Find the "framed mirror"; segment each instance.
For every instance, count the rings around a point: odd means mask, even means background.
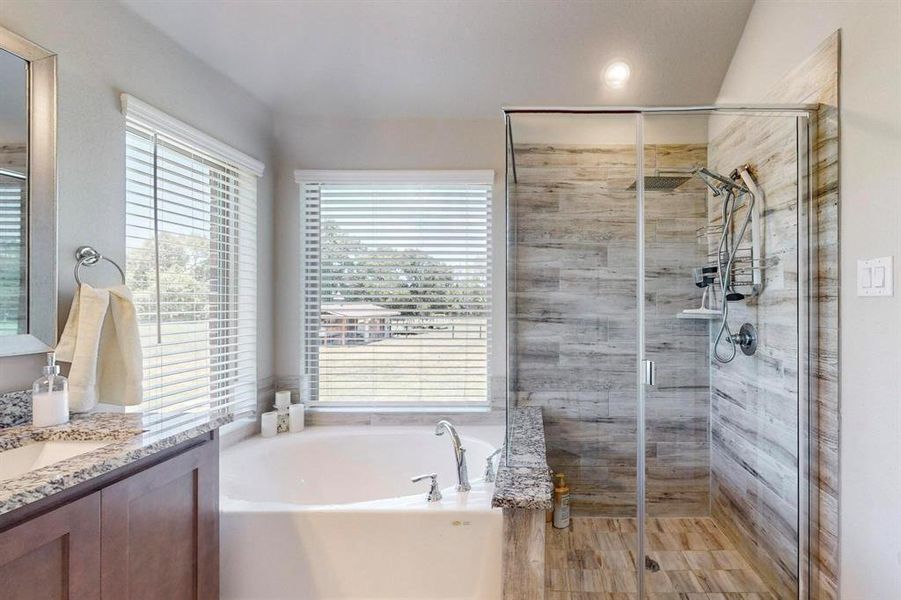
[[[43,352],[55,346],[57,335],[57,77],[56,55],[12,32],[0,27],[0,357]]]

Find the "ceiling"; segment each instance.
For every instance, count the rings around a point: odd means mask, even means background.
[[[753,0],[674,0],[532,1],[502,2],[495,0],[449,1],[427,0],[362,1],[246,0],[121,0],[125,5],[194,54],[254,94],[276,112],[301,116],[349,118],[492,118],[503,105],[571,105],[604,104],[681,105],[713,102],[742,32]],[[632,78],[624,90],[605,89],[601,77],[605,64],[621,58],[632,66]]]

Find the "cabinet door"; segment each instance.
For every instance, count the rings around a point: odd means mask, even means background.
[[[95,493],[25,522],[0,533],[0,596],[6,600],[96,600],[100,598],[100,493]]]
[[[218,598],[218,441],[212,440],[112,485],[102,491],[102,595],[104,600],[202,600]]]

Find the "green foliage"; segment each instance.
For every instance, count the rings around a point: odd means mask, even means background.
[[[368,246],[359,239],[349,235],[334,223],[323,222],[321,237],[321,267],[328,272],[334,283],[323,294],[322,302],[370,302],[401,311],[403,315],[412,316],[425,312],[452,312],[459,317],[472,315],[486,304],[487,287],[485,273],[467,273],[461,267],[423,251],[377,248]],[[372,260],[378,251],[384,259]]]
[[[159,263],[161,304],[160,309],[163,322],[172,322],[209,319],[211,302],[215,283],[211,278],[210,251],[210,240],[197,236],[189,236],[163,232],[160,236],[159,251]],[[153,239],[147,239],[140,247],[130,250],[128,257],[128,275],[129,285],[136,296],[147,293],[153,296],[156,292],[156,249]]]

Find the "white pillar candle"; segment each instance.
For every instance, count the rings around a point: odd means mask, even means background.
[[[261,414],[261,435],[264,437],[273,437],[277,434],[278,418],[278,414],[275,410]]]
[[[289,432],[298,432],[303,430],[305,425],[305,415],[304,410],[305,406],[302,404],[294,404],[289,407]]]
[[[275,395],[275,408],[280,411],[287,409],[291,402],[291,392],[286,390],[277,391]]]

